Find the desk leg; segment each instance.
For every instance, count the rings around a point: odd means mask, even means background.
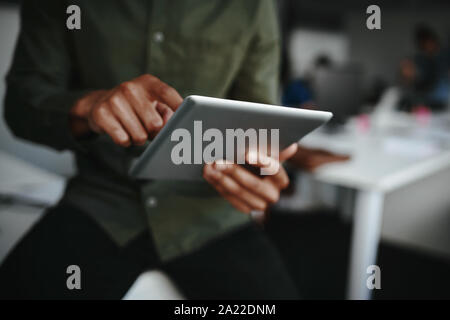
[[[383,194],[380,192],[359,190],[357,196],[355,206],[353,232],[352,237],[351,252],[348,279],[347,298],[354,300],[362,300],[371,298],[371,290],[368,289],[366,283],[368,276],[367,271],[367,267],[376,263],[377,253],[380,235],[383,206]]]

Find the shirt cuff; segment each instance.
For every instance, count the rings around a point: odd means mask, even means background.
[[[46,109],[42,109],[42,119],[41,119],[43,126],[48,128],[47,132],[52,132],[54,133],[51,138],[51,144],[59,150],[68,149],[77,152],[87,152],[85,146],[85,142],[92,140],[88,138],[79,139],[75,138],[71,131],[70,124],[70,111],[72,107],[78,99],[87,94],[90,90],[80,91],[68,92],[54,95],[46,100],[43,104]]]

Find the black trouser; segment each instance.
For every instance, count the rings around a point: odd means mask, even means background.
[[[0,268],[0,299],[51,299],[55,298],[70,299],[121,299],[141,272],[157,268],[163,271],[171,278],[186,297],[192,299],[294,299],[298,297],[296,289],[277,252],[261,230],[253,224],[247,225],[212,242],[191,254],[176,259],[166,264],[160,263],[149,232],[143,233],[123,248],[118,247],[102,229],[89,217],[72,206],[60,205],[49,210],[46,214],[19,243]],[[81,270],[81,290],[68,290],[66,281],[69,276],[66,272],[68,265],[78,265]]]

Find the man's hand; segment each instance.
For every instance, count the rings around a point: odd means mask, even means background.
[[[71,108],[71,126],[74,136],[80,136],[90,131],[108,134],[116,144],[126,147],[132,144],[141,145],[145,143],[149,137],[154,137],[165,124],[179,106],[183,100],[176,90],[152,75],[143,75],[135,79],[125,82],[110,90],[93,91],[82,98]]]
[[[204,166],[203,177],[226,199],[237,209],[245,213],[249,213],[252,211],[263,211],[267,209],[269,205],[276,203],[279,198],[281,190],[286,188],[289,184],[289,178],[284,168],[280,165],[277,173],[273,175],[261,177],[257,176],[238,164],[229,163],[224,161],[218,161]],[[281,152],[278,160],[271,158],[265,158],[262,156],[258,156],[258,162],[254,166],[263,167],[271,166],[275,164],[269,162],[277,161],[282,162],[295,154],[297,150],[297,144],[293,144]],[[247,154],[247,163],[249,157]]]

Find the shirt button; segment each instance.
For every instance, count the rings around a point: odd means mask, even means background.
[[[159,31],[154,33],[153,38],[156,43],[160,43],[164,41],[164,33]]]
[[[155,197],[149,197],[146,201],[146,206],[149,208],[153,208],[157,207],[158,203],[157,198]]]

